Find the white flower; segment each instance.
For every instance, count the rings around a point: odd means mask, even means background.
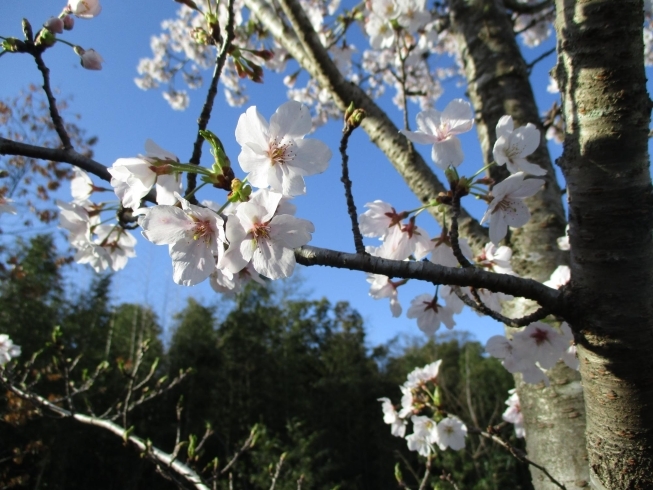
[[[91,226],[99,224],[100,218],[98,214],[90,215],[85,205],[91,204],[88,201],[83,203],[67,203],[57,200],[56,203],[60,210],[59,215],[60,227],[69,231],[69,240],[71,244],[77,248],[90,242],[90,232]]]
[[[270,187],[274,191],[290,197],[304,194],[306,190],[303,177],[323,172],[327,167],[332,153],[323,142],[313,139],[304,139],[305,135],[311,131],[312,123],[309,109],[297,101],[289,101],[279,107],[268,123],[254,107],[250,107],[239,119],[236,130],[236,139],[242,148],[238,158],[241,168],[248,173],[248,181],[254,186],[260,188]]]
[[[437,443],[440,449],[444,450],[448,447],[454,450],[459,450],[465,448],[465,439],[467,432],[467,428],[463,422],[456,417],[449,415],[437,424]]]
[[[382,402],[382,409],[384,416],[384,423],[391,425],[391,435],[399,437],[404,437],[406,429],[406,421],[400,418],[393,405],[390,399],[384,397],[377,400]]]
[[[412,416],[411,419],[413,426],[414,433],[406,437],[409,450],[416,451],[421,455],[427,457],[432,451],[432,444],[437,442],[438,435],[437,428],[435,421],[425,416]]]
[[[431,253],[430,261],[438,265],[449,267],[458,267],[459,265],[458,259],[455,256],[447,235],[445,238],[441,237],[434,242],[434,247]],[[460,237],[459,242],[459,246],[461,251],[466,258],[470,259],[473,257],[473,253],[466,239]]]
[[[76,167],[73,168],[74,176],[71,182],[71,192],[74,202],[82,202],[87,201],[94,190],[94,186],[92,181],[86,172]]]
[[[123,158],[116,160],[108,170],[112,176],[111,183],[123,206],[135,210],[139,208],[141,199],[147,195],[152,187],[156,185],[157,204],[174,205],[176,201],[174,192],[181,192],[181,182],[178,175],[172,172],[166,162],[174,163],[178,162],[177,157],[159,147],[153,141],[148,139],[144,147],[148,153],[145,157]]]
[[[5,213],[16,214],[17,212],[15,207],[8,203],[13,202],[11,199],[5,199],[7,198],[0,197],[0,214]]]
[[[165,244],[169,245],[169,253],[172,259],[174,273],[173,278],[175,283],[190,286],[197,284],[208,278],[215,268],[216,260],[220,259],[224,252],[224,220],[213,211],[190,204],[184,199],[178,196],[183,209],[167,205],[158,205],[150,208],[140,221],[143,236],[150,241],[158,245]]]
[[[418,30],[423,28],[431,19],[431,14],[425,9],[425,0],[397,0],[400,13],[397,19],[399,24],[411,33],[417,32]]]
[[[390,48],[394,45],[395,37],[395,32],[390,21],[375,13],[376,12],[371,12],[367,18],[365,24],[365,31],[370,39],[370,44],[375,50]]]
[[[522,438],[525,437],[525,433],[523,413],[522,413],[519,399],[515,389],[509,390],[510,396],[505,402],[508,407],[502,415],[504,421],[514,424],[515,433],[518,438]]]
[[[81,18],[89,19],[94,17],[98,15],[101,11],[101,6],[99,0],[69,0],[68,6],[68,10],[74,15]]]
[[[108,253],[111,259],[110,266],[112,270],[117,271],[122,269],[126,266],[128,259],[136,256],[134,248],[137,242],[136,238],[131,234],[119,226],[110,224],[101,224],[94,227],[93,233],[98,237],[93,241],[95,245],[103,247]]]
[[[481,253],[476,259],[477,263],[482,267],[487,268],[496,273],[516,275],[512,268],[511,264],[512,250],[506,246],[497,247],[494,243],[488,242]]]
[[[20,356],[21,352],[20,346],[15,345],[8,335],[4,334],[0,334],[0,367],[3,367],[13,358]]]
[[[415,217],[409,219],[409,223],[391,227],[383,239],[383,243],[376,251],[376,255],[380,257],[395,260],[402,260],[406,259],[412,255],[415,259],[420,260],[426,256],[433,248],[433,242],[431,242],[427,233],[422,229],[415,225]]]
[[[263,286],[267,286],[265,282],[258,273],[254,269],[250,261],[246,267],[237,273],[233,273],[227,269],[222,269],[216,268],[210,277],[210,284],[213,290],[219,293],[229,296],[233,296],[243,291],[246,284],[251,280],[256,282]]]
[[[493,155],[495,160],[498,165],[503,165],[505,164],[510,173],[523,172],[533,175],[546,175],[546,170],[535,164],[528,162],[525,157],[531,154],[536,150],[540,143],[540,131],[531,123],[514,130],[514,124],[511,116],[506,115],[501,117],[496,127],[496,132],[497,138],[493,150]]]
[[[562,355],[562,359],[565,364],[570,368],[574,370],[579,370],[579,361],[577,355],[577,351],[574,339],[573,334],[570,327],[567,322],[563,322],[560,326],[562,337],[568,342],[569,346],[566,351]]]
[[[569,238],[568,234],[569,230],[569,225],[567,225],[565,229],[565,235],[561,237],[557,238],[557,244],[559,249],[565,251],[569,251],[571,247],[570,246]]]
[[[427,335],[433,335],[439,328],[442,322],[448,329],[452,329],[455,325],[453,318],[453,311],[445,306],[437,304],[437,299],[428,294],[422,294],[414,299],[411,303],[406,315],[409,318],[417,318],[418,328]]]
[[[392,281],[386,276],[375,274],[367,274],[367,282],[371,283],[369,295],[375,299],[390,298],[390,308],[394,318],[401,316],[402,308],[398,300],[397,288],[405,283],[405,280],[394,282]]]
[[[568,349],[569,343],[562,334],[558,332],[548,324],[541,322],[534,322],[521,331],[517,332],[513,335],[513,344],[520,354],[520,357],[529,359],[540,364],[543,369],[551,369],[562,356],[563,353]]]
[[[229,247],[218,267],[225,267],[234,273],[242,270],[251,260],[255,271],[271,279],[285,278],[292,275],[296,262],[293,249],[307,244],[310,240],[314,227],[311,222],[285,214],[275,214],[283,195],[269,191],[264,191],[255,198],[238,206],[235,214],[229,217],[226,228],[226,235],[229,242]]]
[[[369,237],[379,237],[383,238],[389,233],[391,228],[399,224],[406,217],[405,213],[397,213],[394,208],[390,204],[377,199],[376,201],[364,204],[369,209],[359,216],[359,220],[360,230],[363,235]]]
[[[544,183],[542,179],[532,179],[524,180],[525,173],[520,172],[512,175],[492,188],[493,198],[480,223],[490,220],[490,228],[489,233],[491,241],[497,245],[506,236],[508,226],[518,228],[526,224],[530,218],[530,213],[523,199],[535,195]]]
[[[570,281],[570,267],[563,265],[557,267],[551,275],[549,280],[543,283],[545,285],[554,289],[559,289]]]
[[[409,388],[414,388],[424,383],[431,382],[437,384],[438,374],[439,376],[439,370],[442,360],[437,360],[421,368],[415,368],[412,372],[408,374],[406,383],[403,385]]]
[[[406,130],[400,130],[412,142],[420,144],[433,144],[432,153],[432,159],[437,166],[444,170],[451,166],[455,167],[461,164],[464,158],[460,141],[456,135],[469,131],[473,125],[473,113],[469,103],[461,99],[453,99],[442,112],[432,109],[428,109],[417,114],[417,122],[418,130],[414,132]]]

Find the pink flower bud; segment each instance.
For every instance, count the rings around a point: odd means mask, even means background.
[[[63,20],[57,17],[52,17],[47,21],[45,22],[44,27],[53,33],[62,33],[64,28],[64,24]]]
[[[66,30],[72,30],[74,26],[74,17],[70,15],[66,15],[63,19],[63,28]]]
[[[93,49],[85,50],[77,45],[74,49],[76,53],[80,56],[80,62],[82,66],[86,69],[91,70],[101,70],[102,66],[103,58]]]

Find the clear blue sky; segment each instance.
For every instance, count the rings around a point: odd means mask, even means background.
[[[93,20],[76,19],[75,29],[60,36],[69,41],[100,52],[106,62],[100,72],[84,71],[71,48],[61,44],[47,51],[43,57],[51,70],[53,86],[74,97],[71,112],[82,114],[81,125],[98,138],[94,159],[109,166],[117,159],[144,153],[144,141],[149,137],[184,161],[189,160],[197,128],[196,123],[204,96],[203,90],[191,91],[191,105],[185,112],[172,111],[157,91],[143,92],[133,83],[139,58],[150,57],[149,36],[159,33],[161,20],[173,17],[179,5],[171,1],[141,0],[137,2],[104,2],[102,14]],[[115,275],[114,294],[116,302],[128,301],[149,303],[158,314],[164,326],[170,326],[170,315],[184,306],[186,298],[190,296],[204,302],[214,301],[216,296],[207,283],[191,288],[174,285],[171,278],[171,265],[166,247],[153,245],[140,237],[136,259],[132,259],[126,269]],[[341,128],[341,121],[333,121],[312,135],[326,142],[335,154],[325,174],[307,178],[308,195],[296,198],[297,216],[311,220],[316,226],[311,245],[345,251],[354,251],[340,176],[340,163],[337,151]],[[365,317],[370,345],[381,343],[398,334],[421,335],[413,319],[391,317],[387,300],[376,301],[368,296],[368,284],[363,273],[313,267],[300,270],[311,296],[348,301]],[[365,203],[378,199],[390,202],[399,210],[416,208],[419,203],[378,149],[372,145],[363,130],[354,134],[350,143],[350,169],[356,203],[361,213]],[[280,79],[267,72],[265,85],[248,84],[250,103],[240,108],[229,108],[220,92],[209,128],[220,136],[234,164],[240,151],[233,133],[238,117],[250,105],[255,105],[267,119],[286,98]],[[48,0],[3,0],[0,35],[21,37],[20,19],[27,16],[36,30],[49,17],[59,13],[65,3]],[[0,58],[0,98],[14,95],[30,83],[40,84],[39,75],[31,56],[8,54]],[[503,331],[500,324],[468,311],[456,317],[457,329],[470,331],[481,341]],[[547,73],[555,59],[552,55],[535,68],[533,78],[541,110],[548,109],[556,98],[545,91],[548,82]],[[462,137],[466,159],[461,172],[471,174],[482,162],[474,131]],[[424,292],[432,293],[432,286],[413,281],[400,289],[400,299],[406,312],[412,298]],[[453,98],[464,96],[464,88],[452,81],[445,83],[445,92],[436,106],[440,110]],[[89,267],[71,277],[81,287],[94,273]],[[199,199],[224,200],[222,191],[210,190],[200,194]],[[425,214],[419,223],[433,235],[439,230]],[[484,207],[472,201],[464,205],[480,217]],[[527,59],[532,59],[552,45],[548,45],[526,53]],[[389,102],[383,101],[397,122],[401,120],[399,113]],[[430,148],[421,147],[424,157],[430,162]],[[560,154],[560,147],[551,146],[554,157]],[[410,118],[413,122],[418,109],[413,106]],[[357,41],[360,50],[365,48],[360,37]],[[66,189],[61,199],[70,199]]]

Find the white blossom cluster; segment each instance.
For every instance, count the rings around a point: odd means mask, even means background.
[[[439,405],[439,393],[438,378],[441,359],[421,368],[417,368],[408,375],[407,380],[400,388],[402,393],[401,406],[398,412],[389,398],[380,398],[385,423],[391,426],[392,435],[406,439],[408,447],[411,451],[416,451],[421,455],[427,457],[435,453],[436,446],[443,451],[448,448],[459,450],[465,448],[465,438],[467,434],[467,426],[457,417],[442,411]],[[414,431],[407,436],[405,435],[410,422]]]
[[[132,209],[143,231],[143,236],[153,243],[168,246],[173,268],[173,278],[176,283],[191,286],[209,279],[216,292],[237,293],[249,279],[261,281],[259,274],[271,279],[290,277],[296,263],[293,250],[309,242],[314,228],[312,222],[294,217],[295,207],[288,200],[306,192],[304,177],[325,171],[332,153],[323,142],[303,136],[311,131],[311,117],[307,107],[295,101],[290,101],[279,107],[269,122],[252,106],[239,119],[235,136],[242,149],[238,159],[241,169],[248,174],[244,180],[259,189],[243,202],[234,202],[217,209],[212,203],[202,206],[192,204],[181,195],[180,171],[199,167],[180,163],[177,157],[148,140],[146,144],[147,156],[117,159],[109,170],[112,176],[111,184],[123,207]],[[84,172],[76,170],[77,174],[72,183],[73,203],[60,203],[60,226],[68,230],[71,245],[77,249],[76,260],[80,263],[88,263],[98,272],[108,269],[118,270],[124,267],[128,258],[134,256],[135,238],[119,224],[103,224],[99,216],[105,205],[93,205],[88,199],[92,192],[99,190]],[[155,190],[156,206],[141,208],[141,200]],[[199,168],[206,176],[210,171]]]
[[[9,362],[14,358],[20,356],[21,352],[20,346],[14,344],[7,334],[0,334],[0,368],[2,368]]]

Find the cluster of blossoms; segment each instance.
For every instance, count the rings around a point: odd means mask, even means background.
[[[421,455],[427,457],[435,453],[435,446],[444,451],[448,448],[459,450],[465,448],[465,438],[467,434],[467,427],[460,419],[442,410],[440,400],[441,396],[438,377],[441,359],[421,368],[417,368],[408,375],[407,380],[400,388],[402,393],[401,408],[397,410],[389,398],[380,398],[385,423],[390,425],[392,435],[406,439],[408,447],[411,451],[416,451]],[[412,423],[413,433],[405,436],[409,422]]]
[[[524,438],[525,436],[524,418],[521,409],[520,401],[515,388],[508,391],[510,395],[506,402],[507,408],[502,415],[504,421],[514,424],[515,433],[518,438]]]
[[[20,346],[14,344],[7,334],[0,334],[0,368],[2,368],[12,359],[17,357],[21,355],[21,350]]]
[[[271,279],[290,277],[296,263],[293,250],[309,242],[314,228],[312,222],[294,217],[295,207],[288,200],[306,192],[304,177],[325,171],[332,153],[323,142],[304,137],[311,129],[311,118],[307,108],[294,100],[280,106],[268,123],[253,106],[240,117],[236,130],[236,139],[242,148],[238,159],[240,166],[247,174],[245,181],[259,189],[255,192],[234,177],[227,158],[215,147],[216,162],[211,170],[179,162],[178,158],[150,141],[146,143],[147,156],[117,159],[109,170],[112,176],[111,184],[123,207],[132,209],[143,231],[143,236],[154,244],[168,245],[176,283],[191,286],[210,278],[213,288],[221,292],[236,292],[250,279],[261,281],[259,274]],[[86,174],[78,170],[72,185],[74,202],[68,204],[59,202],[61,227],[70,231],[70,242],[78,251],[75,259],[81,263],[90,263],[97,272],[110,268],[117,270],[124,266],[128,257],[134,256],[135,238],[117,224],[109,225],[100,223],[99,213],[107,208],[103,205],[94,205],[87,199],[96,188]],[[179,174],[182,170],[200,173],[205,182],[232,189],[230,201],[223,208],[207,201],[203,206],[192,204],[180,195],[181,185]],[[142,201],[152,190],[156,191],[156,206],[140,208]]]

